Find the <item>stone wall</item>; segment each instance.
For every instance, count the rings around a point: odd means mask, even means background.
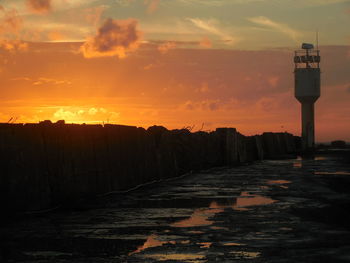
[[[246,137],[238,132],[233,128],[219,128],[213,132],[198,132],[192,133],[187,130],[168,130],[164,127],[156,126],[146,129],[129,126],[115,125],[82,125],[58,123],[54,124],[45,122],[38,124],[0,124],[0,162],[1,166],[0,185],[2,207],[7,211],[19,212],[40,210],[61,205],[67,205],[82,199],[110,192],[126,190],[145,183],[179,176],[191,172],[221,166],[232,166],[257,160],[285,158],[296,153],[299,138],[287,133],[266,133],[259,135]]]

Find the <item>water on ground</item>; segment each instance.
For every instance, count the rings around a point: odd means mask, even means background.
[[[87,203],[77,210],[60,211],[6,223],[1,230],[4,240],[2,248],[2,258],[11,262],[179,262],[188,263],[221,262],[350,262],[350,171],[349,154],[318,154],[316,158],[275,161],[266,161],[230,168],[218,168],[186,176],[182,178],[156,184],[125,194],[108,195]]]

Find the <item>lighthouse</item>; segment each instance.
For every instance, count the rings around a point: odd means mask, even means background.
[[[304,153],[313,151],[315,143],[315,119],[314,121],[315,112],[314,107],[315,103],[320,96],[320,53],[317,47],[315,50],[313,44],[303,43],[300,50],[295,51],[294,61],[295,67],[294,73],[295,79],[295,98],[301,103],[302,141],[302,149]]]

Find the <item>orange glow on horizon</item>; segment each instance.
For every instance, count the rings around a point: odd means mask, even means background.
[[[296,135],[300,135],[300,106],[294,97],[291,51],[248,51],[205,49],[185,49],[175,46],[164,52],[159,52],[159,44],[144,44],[136,51],[125,58],[105,57],[87,59],[78,51],[82,43],[28,43],[28,51],[12,53],[0,51],[0,75],[1,93],[0,122],[35,123],[45,120],[57,121],[64,120],[68,123],[107,124],[105,123],[128,125],[147,128],[154,125],[160,125],[170,129],[179,129],[192,126],[192,131],[212,131],[219,127],[233,127],[245,135],[253,135],[265,132],[288,132]],[[323,142],[339,139],[350,141],[350,111],[348,104],[350,93],[347,75],[338,75],[336,79],[328,73],[323,76],[322,96],[316,104],[316,141]],[[323,47],[324,71],[329,72],[338,66],[340,70],[348,65],[347,48]],[[269,58],[272,63],[264,63]]]

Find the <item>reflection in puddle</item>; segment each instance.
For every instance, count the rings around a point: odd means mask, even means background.
[[[224,212],[222,208],[221,210],[216,203],[217,202],[212,202],[210,205],[209,209],[203,209],[205,208],[197,209],[196,209],[190,217],[190,218],[182,220],[174,223],[170,226],[175,227],[195,227],[212,225],[214,223],[211,219],[210,221],[209,218],[218,213]]]
[[[205,255],[197,254],[153,254],[151,255],[146,255],[143,257],[161,261],[169,261],[174,260],[184,262],[198,263],[207,262],[205,261],[207,260],[203,261],[205,259]]]
[[[187,233],[194,234],[202,234],[205,232],[201,231],[190,231]]]
[[[313,159],[318,161],[319,160],[327,160],[327,158],[322,156],[318,156]]]
[[[238,211],[247,210],[247,207],[255,206],[266,205],[271,204],[277,202],[277,200],[273,200],[273,199],[258,195],[252,195],[247,192],[242,192],[240,196],[238,197],[237,198],[236,202],[233,207],[234,210],[240,210]]]
[[[292,181],[282,180],[271,180],[266,183],[271,184],[290,184],[291,182]]]
[[[210,248],[210,247],[212,244],[212,242],[201,242],[196,244],[200,245],[200,248]]]
[[[236,200],[233,204],[229,204],[221,205],[214,201],[210,204],[209,208],[204,208],[196,209],[190,217],[186,219],[171,224],[172,227],[194,227],[207,226],[212,225],[215,221],[208,219],[216,215],[214,214],[220,213],[224,211],[224,209],[231,208],[235,210],[242,211],[250,210],[246,207],[265,205],[272,204],[278,201],[262,196],[249,194],[249,192],[242,192],[240,196]],[[290,183],[290,182],[281,180],[276,182]],[[215,227],[213,226],[212,229],[225,229],[223,228]]]
[[[293,165],[294,168],[302,168],[302,163],[300,162],[294,162]]]
[[[163,245],[169,242],[164,241],[161,241],[157,240],[157,236],[153,234],[154,235],[149,236],[143,245],[137,248],[138,249],[128,254],[131,255],[132,255],[140,252],[146,249],[153,247],[158,247]]]
[[[286,231],[291,231],[294,229],[287,227],[282,227],[280,228],[279,229],[279,230]]]
[[[227,246],[242,246],[246,244],[237,243],[229,242],[230,243],[225,243],[222,245]]]
[[[227,208],[231,208],[235,210],[248,210],[248,207],[272,204],[278,201],[263,196],[250,194],[249,192],[241,192],[240,196],[236,200],[233,205],[231,202],[230,204],[221,205],[214,201],[210,204],[209,208],[204,208],[196,209],[189,218],[171,224],[172,227],[195,227],[212,225],[215,221],[208,219],[215,215],[215,214],[223,212]],[[199,261],[192,261],[203,259],[205,255],[183,254],[154,254],[150,255],[145,255],[145,257],[155,259],[160,261],[171,260],[181,260],[185,262],[191,260],[190,262],[201,262]],[[165,244],[176,244],[176,241],[162,241],[157,238],[157,235],[153,235],[149,236],[144,244],[128,255],[136,254],[149,248],[162,246]],[[258,256],[259,252],[248,252],[240,251],[238,252],[230,252],[245,258],[253,258]],[[201,242],[197,243],[202,248],[208,248],[213,244],[210,242]],[[244,244],[232,243],[226,243],[225,246],[240,246]],[[284,184],[290,182],[281,180],[279,181],[272,181],[270,182]],[[211,229],[223,229],[228,230],[228,228],[213,226],[211,226]],[[181,244],[190,244],[189,239],[184,241],[180,241]],[[190,231],[190,233],[197,234],[202,234],[202,231]]]
[[[302,160],[301,156],[296,157],[298,158],[293,162],[293,167],[296,168],[302,168]]]
[[[320,175],[350,175],[350,172],[340,171],[336,171],[338,172],[316,172],[313,174]]]
[[[236,256],[240,258],[249,259],[253,259],[258,257],[262,254],[258,252],[254,252],[238,251],[232,251],[234,252],[230,252],[230,253],[235,255]]]
[[[164,245],[165,244],[169,244],[176,245],[177,243],[177,242],[173,240],[171,241],[161,241],[157,235],[153,234],[149,236],[143,245],[139,247],[134,251],[130,253],[129,252],[129,256],[139,253],[149,248],[155,247],[159,247]],[[178,242],[178,243],[183,244],[189,244],[190,242],[190,240],[183,240]]]
[[[267,182],[268,184],[273,185],[277,185],[275,184],[280,185],[278,186],[284,189],[288,189],[288,186],[283,185],[286,184],[290,184],[291,182],[292,181],[282,180],[271,180]]]

